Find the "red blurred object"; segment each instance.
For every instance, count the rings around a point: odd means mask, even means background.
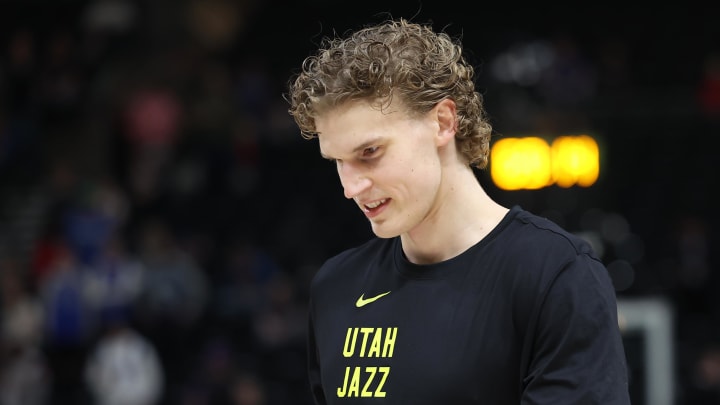
[[[140,91],[130,98],[126,112],[126,135],[135,143],[144,146],[165,146],[173,143],[178,134],[181,109],[180,103],[175,96],[166,91],[147,89]]]

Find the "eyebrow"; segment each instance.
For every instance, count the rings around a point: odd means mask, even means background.
[[[376,137],[368,140],[353,148],[352,153],[357,153],[357,152],[369,147],[373,145],[381,142],[383,138],[380,135]],[[320,154],[322,158],[329,159],[333,159],[327,155],[325,155],[321,150]]]

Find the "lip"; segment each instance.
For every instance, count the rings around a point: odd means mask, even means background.
[[[368,208],[364,202],[359,204],[361,209],[367,218],[371,219],[381,214],[387,207],[391,201],[391,198],[386,198],[384,202],[380,205],[374,208]]]

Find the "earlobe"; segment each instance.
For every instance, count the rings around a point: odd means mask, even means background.
[[[444,146],[453,139],[457,130],[457,124],[456,105],[454,101],[450,99],[444,99],[437,104],[434,110],[435,110],[436,117],[438,124],[438,131],[437,138],[438,146]]]

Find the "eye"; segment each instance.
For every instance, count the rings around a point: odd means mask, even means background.
[[[374,156],[379,149],[379,147],[375,146],[371,147],[370,147],[363,149],[362,153],[362,157],[364,158],[368,158]]]

